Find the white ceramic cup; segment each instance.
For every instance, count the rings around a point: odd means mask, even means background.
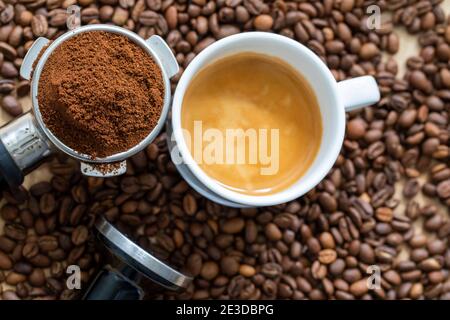
[[[331,72],[320,58],[313,52],[306,47],[295,41],[286,37],[270,33],[258,32],[247,32],[227,37],[212,44],[195,57],[186,69],[179,81],[173,98],[172,115],[172,120],[168,128],[169,147],[171,151],[171,155],[180,173],[195,190],[211,200],[221,204],[236,207],[254,207],[274,205],[287,202],[302,196],[316,186],[327,174],[337,159],[343,142],[346,124],[345,112],[376,103],[380,98],[379,90],[374,78],[370,76],[360,77],[340,82],[336,82]],[[181,120],[183,97],[193,78],[201,69],[217,60],[241,52],[250,52],[259,53],[276,57],[285,61],[305,77],[315,92],[321,110],[323,133],[319,151],[313,163],[304,175],[291,186],[277,193],[258,196],[242,194],[231,190],[224,187],[205,173],[194,160],[185,141],[181,124]]]

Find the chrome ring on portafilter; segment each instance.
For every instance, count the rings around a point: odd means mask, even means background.
[[[143,294],[142,291],[137,283],[140,277],[144,276],[159,285],[167,289],[177,291],[186,289],[192,281],[192,278],[181,273],[168,265],[140,247],[112,225],[104,217],[100,216],[96,221],[95,225],[97,236],[114,256],[122,262],[120,266],[115,268],[108,265],[101,271],[85,294],[84,299],[93,300],[104,300],[115,299],[119,300],[130,299],[141,299]]]

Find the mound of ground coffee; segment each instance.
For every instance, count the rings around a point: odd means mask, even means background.
[[[144,139],[156,125],[163,107],[164,88],[161,70],[153,59],[140,47],[124,36],[102,31],[93,31],[83,33],[69,39],[56,48],[47,61],[40,76],[38,94],[39,108],[46,125],[63,143],[75,150],[96,157],[104,157],[130,149]]]

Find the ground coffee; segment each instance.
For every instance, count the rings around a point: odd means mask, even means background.
[[[104,157],[130,149],[146,137],[157,124],[163,105],[164,89],[161,71],[153,59],[140,47],[124,36],[101,31],[93,31],[80,34],[66,41],[56,48],[45,64],[39,81],[38,100],[43,119],[48,128],[64,143],[75,150],[96,157]]]

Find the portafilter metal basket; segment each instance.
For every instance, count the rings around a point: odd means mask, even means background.
[[[101,177],[119,175],[126,171],[126,159],[142,150],[154,140],[163,127],[169,110],[171,97],[170,80],[178,71],[179,67],[173,53],[161,37],[155,35],[145,40],[129,30],[116,26],[100,24],[95,24],[77,28],[62,35],[54,41],[41,37],[36,40],[25,56],[19,73],[24,79],[31,80],[31,88],[32,110],[17,118],[0,128],[0,173],[10,187],[17,188],[23,181],[24,175],[34,168],[40,161],[50,155],[56,150],[60,150],[81,162],[81,172],[86,175]],[[81,33],[90,31],[105,31],[125,36],[146,51],[154,60],[162,71],[164,86],[164,105],[158,123],[145,139],[128,150],[102,158],[93,158],[87,154],[83,154],[67,146],[46,127],[41,115],[38,102],[39,78],[47,60],[55,49],[65,41]],[[105,172],[97,169],[95,165],[116,163],[117,169]]]

